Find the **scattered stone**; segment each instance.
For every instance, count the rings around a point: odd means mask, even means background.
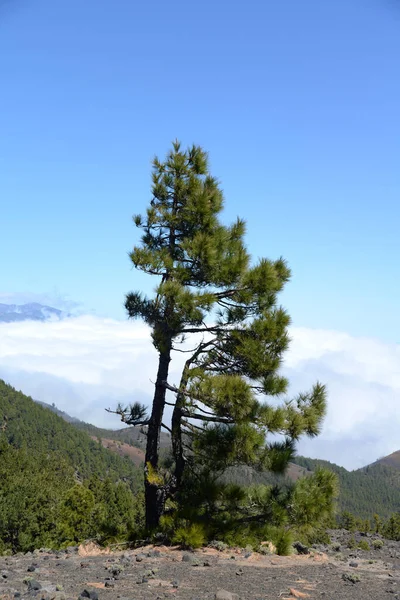
[[[357,568],[358,566],[358,562],[354,561],[351,561],[349,564],[350,567]]]
[[[135,560],[136,558],[136,562],[142,562],[145,557],[146,559],[146,555],[142,553],[141,553],[137,555],[136,554]]]
[[[115,587],[115,583],[111,580],[106,580],[105,583],[105,587],[108,588],[113,588]]]
[[[122,566],[114,565],[116,566],[111,567],[108,569],[111,574],[112,574],[114,578],[118,578],[118,577],[123,571],[124,570]]]
[[[184,562],[192,562],[192,556],[190,554],[186,553],[184,555],[183,553],[182,560]]]
[[[210,560],[206,559],[208,560],[204,560],[203,565],[205,567],[210,567],[212,566]]]

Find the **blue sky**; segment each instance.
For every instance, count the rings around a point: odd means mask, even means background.
[[[150,197],[150,163],[154,153],[163,156],[176,137],[185,144],[198,143],[209,151],[213,174],[219,178],[226,195],[226,222],[239,215],[247,220],[249,249],[255,257],[286,257],[294,275],[282,298],[296,326],[328,329],[395,342],[400,340],[399,302],[400,82],[400,5],[391,0],[296,0],[232,2],[133,2],[129,0],[6,0],[0,3],[0,117],[1,293],[60,294],[82,304],[82,310],[122,319],[124,293],[150,284],[131,269],[127,253],[138,237],[130,216],[145,209]]]

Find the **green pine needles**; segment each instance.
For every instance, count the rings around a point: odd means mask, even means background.
[[[149,528],[157,527],[169,500],[180,501],[189,482],[205,480],[214,485],[228,468],[241,464],[282,473],[295,452],[295,442],[303,435],[314,436],[318,434],[326,407],[326,388],[318,382],[309,392],[287,399],[288,380],[279,373],[283,358],[289,344],[289,315],[278,303],[278,296],[290,278],[290,271],[284,259],[271,260],[264,258],[253,264],[244,243],[245,223],[240,218],[227,227],[220,219],[224,203],[220,183],[210,174],[207,154],[197,145],[183,151],[179,142],[175,142],[165,160],[153,159],[152,199],[145,215],[133,217],[135,224],[142,232],[141,242],[129,254],[135,268],[155,277],[157,282],[154,296],[148,297],[137,291],[127,295],[125,304],[129,317],[141,319],[151,327],[153,343],[160,354],[152,408],[150,416],[138,403],[129,408],[119,407],[116,411],[127,424],[148,426],[145,470],[146,522]],[[161,469],[159,462],[159,439],[162,426],[169,431],[172,439],[173,465],[161,478],[148,477]],[[187,357],[178,385],[171,383],[168,378],[170,362],[175,352],[185,352]],[[172,426],[164,422],[164,410],[167,403],[173,406]]]

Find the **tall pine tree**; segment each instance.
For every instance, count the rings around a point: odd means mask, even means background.
[[[137,403],[127,408],[119,406],[116,411],[127,424],[148,426],[145,465],[146,524],[148,528],[157,527],[167,499],[181,490],[187,470],[220,473],[232,465],[247,464],[282,472],[293,454],[295,441],[303,434],[316,435],[325,412],[325,387],[317,383],[310,392],[289,400],[284,398],[279,404],[272,398],[286,395],[288,381],[279,374],[283,354],[288,347],[289,316],[277,303],[277,295],[289,279],[290,272],[284,260],[260,260],[253,265],[244,244],[245,224],[239,219],[229,227],[218,220],[223,207],[223,195],[218,183],[209,173],[207,155],[199,146],[193,146],[184,152],[176,141],[164,162],[153,159],[153,196],[145,216],[134,216],[134,222],[143,232],[140,245],[134,247],[129,257],[136,268],[158,279],[155,295],[149,298],[138,292],[127,294],[125,306],[130,317],[143,319],[151,328],[153,343],[159,354],[158,368],[151,414],[147,417],[145,408]],[[159,441],[162,426],[171,432],[174,461],[173,475],[166,479],[159,470]],[[175,386],[167,380],[173,351],[188,353],[179,385]],[[166,403],[174,406],[171,427],[163,422]],[[270,442],[267,434],[280,434],[283,441]],[[192,343],[189,350],[181,344],[189,338]]]

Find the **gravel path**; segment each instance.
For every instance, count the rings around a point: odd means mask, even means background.
[[[316,550],[310,554],[287,557],[263,556],[242,551],[219,552],[206,549],[190,553],[164,547],[156,548],[152,546],[125,552],[102,553],[93,545],[57,552],[36,551],[32,554],[0,557],[0,600],[32,598],[50,600],[75,600],[86,598],[94,600],[161,600],[166,598],[181,600],[262,600],[304,598],[334,600],[376,600],[384,598],[400,598],[400,543],[390,543],[383,550],[367,552],[325,547],[328,553]]]

